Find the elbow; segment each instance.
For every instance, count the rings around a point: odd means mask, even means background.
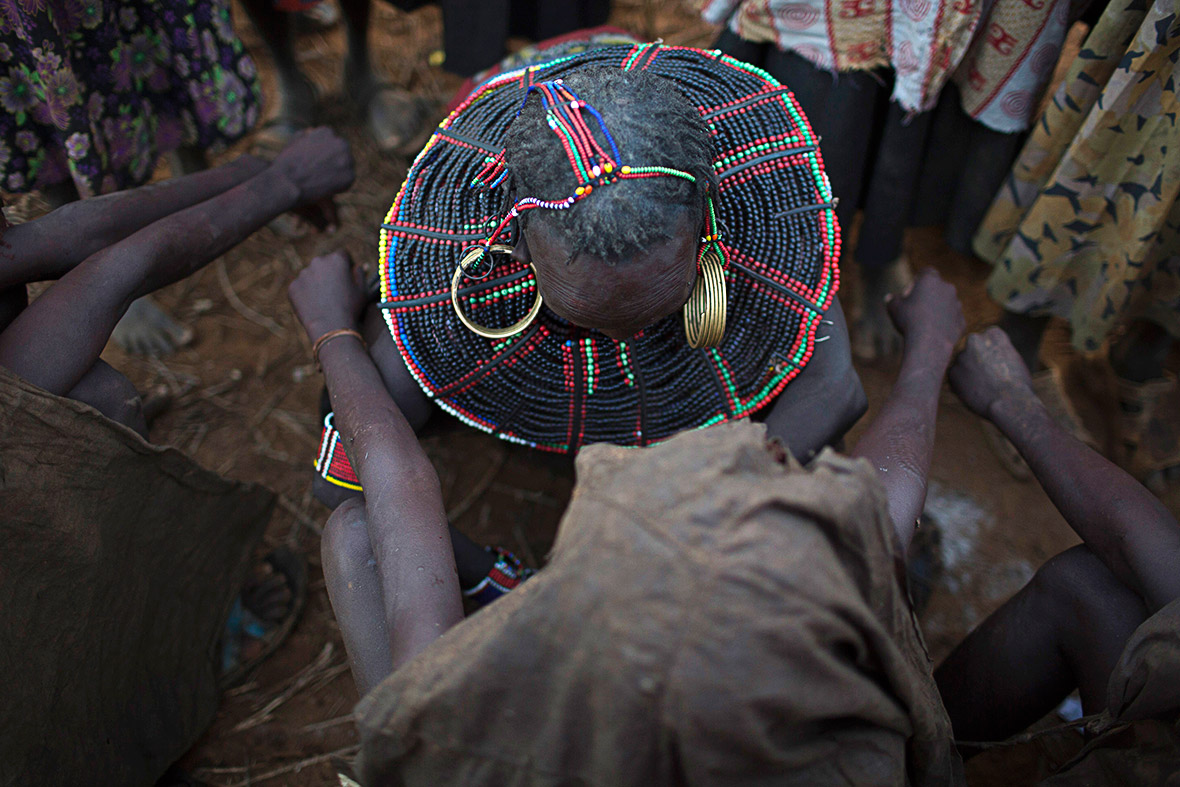
[[[859,376],[853,368],[849,367],[838,384],[832,386],[829,393],[830,398],[825,406],[830,408],[828,418],[830,423],[828,444],[837,444],[868,410],[868,398]]]
[[[844,388],[845,394],[841,412],[842,422],[841,434],[845,433],[863,417],[868,409],[868,399],[862,383],[857,373],[850,369],[849,373],[850,379]]]

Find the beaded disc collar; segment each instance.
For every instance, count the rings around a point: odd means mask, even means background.
[[[748,415],[772,400],[804,367],[814,351],[816,330],[838,287],[839,231],[815,136],[790,92],[761,70],[713,51],[645,44],[610,46],[501,74],[480,86],[439,126],[413,164],[381,228],[379,255],[381,306],[392,335],[416,381],[439,405],[469,424],[511,441],[567,453],[593,441],[642,446],[681,431]],[[688,345],[679,311],[624,342],[568,323],[545,308],[526,329],[503,339],[482,338],[463,327],[452,308],[450,283],[463,253],[500,235],[514,215],[506,215],[501,190],[503,137],[526,95],[544,83],[548,101],[575,100],[562,93],[561,76],[589,66],[643,69],[674,81],[699,111],[713,138],[718,188],[713,203],[720,239],[710,236],[726,260],[729,324],[721,347],[696,350]],[[485,326],[506,326],[520,321],[536,300],[536,282],[530,267],[504,256],[463,283],[458,292],[464,310]],[[634,175],[677,176],[675,170]]]

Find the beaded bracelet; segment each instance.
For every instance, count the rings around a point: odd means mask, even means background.
[[[336,329],[328,332],[319,337],[313,344],[312,352],[317,368],[322,370],[322,366],[319,359],[319,353],[323,345],[336,338],[343,336],[354,336],[367,350],[367,345],[361,333],[353,329]]]

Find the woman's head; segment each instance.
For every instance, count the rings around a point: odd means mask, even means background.
[[[620,165],[670,167],[694,175],[695,182],[672,176],[619,180],[574,203],[568,210],[533,210],[522,213],[517,255],[535,265],[542,294],[552,311],[576,324],[600,330],[615,338],[626,338],[684,305],[695,277],[696,250],[704,219],[706,191],[715,187],[710,136],[696,110],[673,82],[642,71],[625,72],[604,67],[581,70],[565,77],[563,82],[601,115],[619,151]],[[549,127],[540,97],[533,95],[508,130],[505,142],[505,159],[513,178],[515,196],[559,201],[572,194],[578,182],[558,135]],[[590,125],[600,144],[607,145],[595,125]]]

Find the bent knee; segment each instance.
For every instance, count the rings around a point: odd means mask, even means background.
[[[356,568],[365,566],[374,558],[368,532],[363,498],[355,497],[346,500],[339,504],[326,522],[321,541],[321,555],[325,573],[336,576],[349,576]]]
[[[130,427],[146,437],[146,425],[140,395],[130,380],[103,362],[99,360],[75,387],[68,392],[68,398],[80,401],[93,407],[110,419]]]
[[[1079,545],[1057,554],[1039,568],[1030,582],[1030,588],[1049,601],[1061,620],[1084,621],[1143,616],[1145,608],[1141,598],[1118,579],[1100,558],[1085,545]]]

